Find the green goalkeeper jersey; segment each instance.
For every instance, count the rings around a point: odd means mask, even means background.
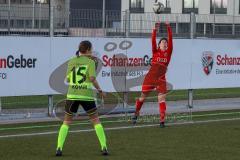
[[[93,101],[95,96],[93,92],[93,85],[91,81],[90,82],[90,77],[96,77],[95,65],[95,61],[86,56],[81,55],[81,56],[70,59],[68,63],[67,76],[67,81],[69,85],[68,89],[67,98],[69,100],[76,100]]]

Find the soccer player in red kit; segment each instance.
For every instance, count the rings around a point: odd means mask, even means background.
[[[161,38],[157,46],[156,39],[156,28],[153,29],[152,36],[152,58],[151,67],[144,79],[144,81],[142,87],[142,92],[140,97],[136,102],[136,109],[134,117],[132,118],[132,122],[135,124],[139,115],[140,111],[145,99],[152,90],[156,89],[158,92],[159,113],[160,115],[160,126],[161,128],[165,127],[165,120],[166,104],[165,99],[166,101],[167,85],[166,80],[166,76],[165,76],[169,62],[170,62],[173,48],[172,35],[172,31],[169,23],[167,21],[166,26],[167,26],[168,38]],[[159,26],[160,23],[157,23],[156,27],[160,27]]]

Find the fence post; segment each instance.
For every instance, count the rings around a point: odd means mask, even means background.
[[[178,21],[179,16],[177,14],[176,19],[176,33],[178,36],[179,32],[179,19]]]
[[[140,33],[141,35],[140,36],[142,37],[144,31],[145,33],[145,30],[143,30],[143,19],[141,14],[140,16]]]
[[[102,12],[102,29],[106,28],[105,27],[105,22],[106,21],[105,17],[106,19],[105,14],[105,0],[101,0],[103,1]]]
[[[9,0],[8,3],[8,34],[10,35],[11,19],[11,1]]]
[[[108,15],[104,16],[106,17],[105,20],[105,24],[106,24],[104,29],[103,27],[104,32],[104,36],[107,36],[107,30],[109,26],[108,27],[109,19]]]
[[[127,38],[128,36],[129,38],[130,26],[130,14],[129,10],[126,10],[126,26],[125,30],[126,34],[125,32]]]
[[[126,31],[125,36],[128,37],[129,37],[130,27],[130,11],[128,10],[126,10],[125,13],[126,14],[125,19],[126,23],[125,21],[125,33]],[[128,92],[124,91],[123,94],[123,108],[125,109],[127,108],[128,96]],[[126,89],[126,85],[127,79],[126,81],[127,75],[126,73],[125,78],[125,91]],[[126,67],[128,66],[125,66],[125,74],[127,71]],[[126,114],[128,113],[126,112],[125,112]]]
[[[42,12],[42,2],[39,2],[39,6],[38,11],[39,11],[38,20],[39,21],[38,26],[39,31],[41,31],[41,26]]]
[[[190,28],[191,26],[190,37],[192,39],[194,39],[195,34],[196,30],[196,17],[194,12],[191,12],[190,18],[191,20],[191,24]]]
[[[52,116],[53,114],[53,95],[48,95],[48,116]]]
[[[65,0],[65,7],[64,16],[65,28],[69,29],[70,25],[69,26],[70,20],[70,12],[71,14],[70,7],[70,0]]]
[[[206,23],[204,23],[204,36],[206,36]]]
[[[35,28],[35,1],[32,1],[32,28]]]
[[[191,29],[190,38],[193,39],[194,39],[196,30],[196,18],[195,13],[191,12]],[[194,90],[190,89],[188,91],[188,108],[191,108],[189,109],[193,108],[193,91]]]
[[[128,106],[128,92],[123,92],[123,108],[126,110]],[[126,113],[127,113],[127,112],[126,111]]]
[[[234,37],[235,33],[235,24],[232,24],[232,34]]]
[[[0,96],[0,113],[1,115],[2,107],[2,101]]]
[[[193,108],[193,89],[189,89],[188,92],[188,108]]]
[[[215,34],[215,20],[216,22],[215,18],[216,19],[215,15],[216,17],[215,12],[214,10],[214,20],[212,25],[213,29],[213,37]]]
[[[50,28],[49,30],[50,34],[49,32],[50,37],[53,37],[54,35],[54,7],[52,6],[50,6],[50,8],[49,15],[50,13],[49,22],[50,22],[49,26]]]
[[[235,33],[235,20],[234,22],[235,18],[233,14],[233,18],[232,29],[232,34],[234,37]]]

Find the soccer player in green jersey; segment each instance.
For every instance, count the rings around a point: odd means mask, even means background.
[[[77,112],[79,105],[81,105],[88,115],[95,128],[96,134],[99,140],[101,147],[102,155],[108,155],[108,152],[106,143],[106,139],[103,127],[99,119],[96,106],[94,99],[94,95],[92,87],[94,86],[98,91],[103,98],[106,95],[102,91],[96,79],[95,62],[92,58],[91,53],[92,55],[92,46],[91,42],[87,41],[82,41],[79,46],[79,50],[77,52],[75,57],[69,60],[68,64],[67,75],[67,81],[69,84],[66,103],[65,108],[65,115],[63,123],[60,128],[58,136],[56,156],[62,156],[62,152],[64,143],[69,130],[69,126],[72,122],[73,113]]]

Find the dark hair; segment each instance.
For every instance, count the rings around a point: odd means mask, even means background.
[[[91,50],[92,46],[91,42],[86,40],[81,42],[80,42],[78,50],[76,53],[77,57],[79,54],[79,52],[83,54],[84,54],[88,51]]]
[[[158,44],[159,44],[164,40],[168,42],[168,39],[164,37],[165,38],[162,38],[160,39]]]

